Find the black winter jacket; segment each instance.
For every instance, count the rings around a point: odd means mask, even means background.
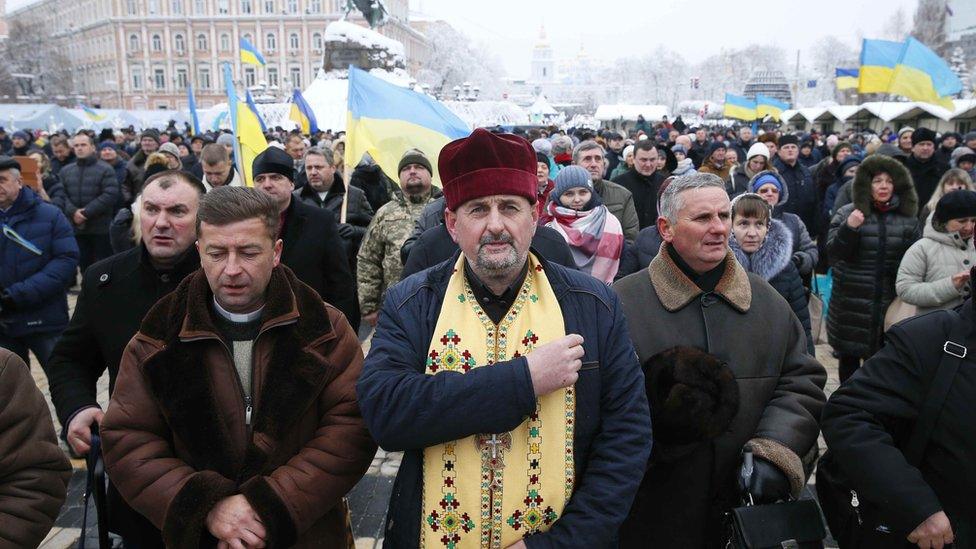
[[[658,215],[657,208],[658,190],[664,178],[660,172],[656,171],[650,176],[643,176],[633,168],[618,176],[611,181],[618,184],[631,191],[638,217],[640,230],[656,223]]]
[[[920,204],[926,204],[930,199],[942,176],[948,169],[948,165],[942,163],[934,156],[926,161],[921,161],[912,155],[902,160],[910,174],[916,190]]]
[[[335,218],[330,211],[309,205],[293,197],[286,214],[286,224],[280,237],[284,244],[280,261],[290,268],[299,279],[316,290],[323,299],[343,312],[354,330],[358,331],[361,318],[358,303],[355,280],[351,273],[345,247],[339,234]]]
[[[798,270],[792,261],[793,236],[782,221],[773,219],[765,240],[759,250],[751,254],[744,253],[733,233],[730,237],[729,245],[739,262],[746,270],[759,276],[768,282],[787,302],[802,325],[807,339],[807,350],[812,355],[816,355],[811,333],[811,322],[809,314],[807,293],[804,287]]]
[[[634,243],[625,242],[624,248],[616,278],[619,279],[625,276],[646,268],[658,253],[663,241],[655,224],[640,231]]]
[[[798,215],[810,232],[816,235],[818,228],[817,222],[818,214],[817,200],[818,194],[809,169],[798,161],[791,167],[787,165],[777,156],[773,161],[773,165],[785,181],[789,196],[789,200],[783,206],[783,211]]]
[[[898,323],[887,332],[885,346],[858,369],[852,377],[833,393],[823,412],[823,434],[836,461],[862,499],[876,504],[885,502],[882,512],[894,532],[909,532],[940,509],[948,515],[955,537],[954,548],[976,549],[976,512],[971,503],[976,484],[976,436],[972,428],[972,419],[976,413],[976,363],[972,360],[976,345],[976,314],[971,300],[960,306],[958,314],[948,311],[935,311]],[[970,327],[968,336],[956,342],[967,347],[968,352],[953,380],[918,467],[908,464],[901,449],[905,447],[924,405],[928,387],[944,355],[943,347],[958,322]]]
[[[303,202],[312,206],[329,210],[337,221],[341,218],[341,210],[343,199],[348,199],[346,223],[352,227],[352,237],[347,240],[350,262],[355,258],[367,227],[372,219],[374,212],[368,201],[364,192],[357,187],[346,188],[339,173],[335,173],[331,187],[323,200],[315,190],[309,185],[305,185],[299,189],[294,191],[293,195]]]
[[[70,222],[78,209],[83,210],[87,220],[81,227],[73,224],[76,234],[108,234],[109,228],[120,192],[114,169],[93,154],[61,168],[59,176],[65,194],[57,204]]]
[[[920,230],[917,217],[918,199],[908,171],[895,159],[879,155],[871,155],[860,165],[852,185],[853,203],[840,208],[833,217],[829,231],[827,249],[829,260],[833,268],[833,291],[827,318],[828,339],[832,347],[841,354],[868,358],[880,347],[885,312],[895,296],[895,282],[899,265],[905,252],[919,236]],[[882,172],[890,174],[894,181],[893,209],[882,213],[872,205],[871,182],[874,175]],[[858,229],[850,228],[846,219],[855,208],[865,214],[865,221]]]

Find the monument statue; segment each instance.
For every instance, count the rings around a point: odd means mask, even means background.
[[[353,10],[358,10],[369,24],[371,28],[375,28],[385,23],[387,18],[388,12],[382,0],[346,0],[344,11],[343,19],[346,19]]]

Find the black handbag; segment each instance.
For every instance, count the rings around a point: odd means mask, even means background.
[[[746,549],[822,549],[826,532],[817,503],[813,499],[794,500],[769,504],[753,505],[751,496],[745,495],[745,504],[731,510],[731,533],[727,547]],[[744,455],[744,469],[751,470],[752,452],[747,446]]]
[[[816,493],[829,528],[840,549],[865,549],[897,547],[906,544],[906,538],[910,531],[897,531],[884,516],[884,508],[860,497],[844,473],[841,466],[828,449],[818,463],[816,475]],[[968,354],[968,347],[955,342],[964,341],[970,330],[970,326],[964,322],[953,312],[955,322],[947,340],[943,344],[943,356],[927,387],[924,403],[906,444],[901,448],[907,462],[916,468],[920,464],[931,433],[961,362]]]
[[[90,448],[87,458],[87,475],[83,517],[77,549],[86,549],[87,538],[88,513],[90,500],[94,500],[98,545],[98,549],[111,549],[113,546],[109,536],[107,519],[105,467],[101,449],[101,441],[99,432],[98,423],[91,423],[91,441]]]

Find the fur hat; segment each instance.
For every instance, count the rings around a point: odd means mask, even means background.
[[[729,426],[739,409],[739,389],[733,373],[727,365],[716,357],[696,348],[685,346],[675,346],[651,357],[644,363],[645,377],[645,387],[649,401],[655,442],[678,445],[707,441],[721,435]]]
[[[797,136],[790,134],[783,134],[779,139],[777,144],[779,148],[792,144],[793,145],[799,145],[799,139]]]
[[[953,219],[976,217],[976,191],[965,189],[962,189],[945,194],[938,202],[934,214],[934,221],[939,223],[944,224]]]
[[[441,149],[438,162],[447,207],[453,211],[468,200],[487,196],[503,194],[522,196],[534,205],[537,200],[537,164],[533,148],[525,139],[511,134],[494,134],[482,128],[477,128],[467,137],[450,142]]]
[[[935,132],[930,129],[922,127],[915,130],[912,135],[911,140],[913,146],[921,142],[928,141],[934,144],[936,140],[936,136]]]

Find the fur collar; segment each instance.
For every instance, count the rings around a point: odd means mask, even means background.
[[[192,455],[191,465],[196,469],[216,471],[227,478],[242,481],[259,474],[271,460],[283,434],[287,433],[319,394],[322,387],[339,372],[316,347],[336,339],[326,306],[316,292],[299,281],[287,267],[280,265],[273,270],[269,285],[260,337],[274,338],[252,422],[253,434],[244,453],[233,447],[227,423],[221,420],[226,414],[217,408],[215,395],[207,365],[201,362],[202,346],[214,344],[213,340],[219,337],[210,312],[212,294],[203,271],[199,270],[189,276],[170,294],[158,302],[147,315],[140,329],[142,335],[163,342],[163,348],[146,358],[143,369],[168,424]]]
[[[657,255],[651,262],[648,268],[651,283],[662,305],[670,312],[674,312],[684,307],[704,292],[690,280],[674,262],[667,252],[668,242],[663,242]],[[736,259],[732,251],[728,250],[726,258],[726,268],[714,292],[725,300],[736,310],[743,313],[747,312],[751,305],[751,286],[746,272]]]
[[[793,249],[793,239],[792,235],[783,222],[772,218],[770,227],[765,240],[759,250],[750,255],[745,254],[732,233],[729,243],[730,247],[741,265],[749,272],[753,273],[768,281],[781,272],[790,263]]]
[[[919,203],[915,188],[908,170],[896,159],[878,154],[874,154],[866,158],[857,169],[852,185],[852,201],[855,207],[867,215],[873,211],[871,195],[871,180],[877,174],[883,172],[887,173],[892,177],[894,184],[894,195],[899,197],[899,204],[893,211],[905,216],[912,217],[917,215]]]

